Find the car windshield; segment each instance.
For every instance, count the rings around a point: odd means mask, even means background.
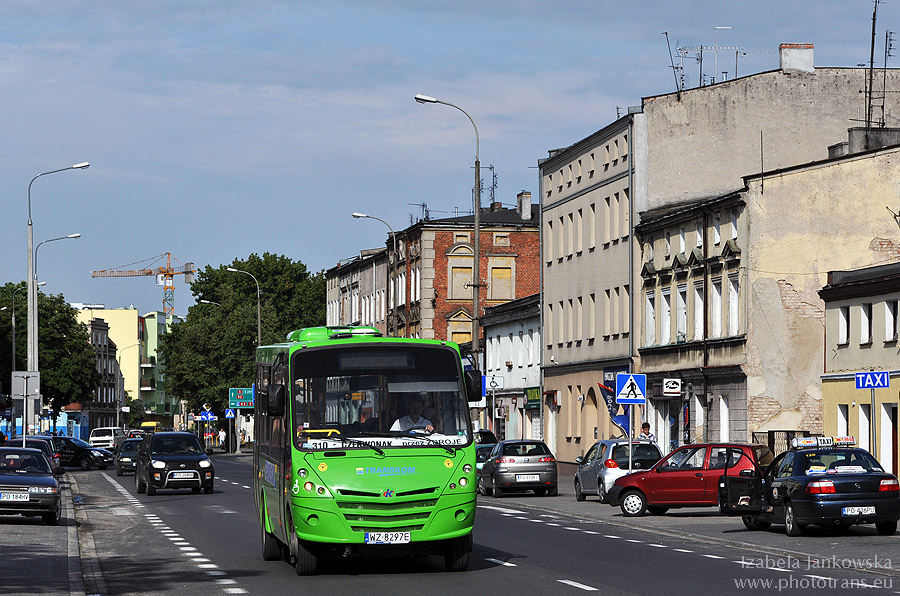
[[[120,451],[136,451],[141,443],[141,440],[127,440],[123,442],[121,446]]]
[[[49,465],[45,457],[39,453],[20,452],[0,450],[0,470],[4,473],[29,474],[51,474]]]
[[[192,435],[188,436],[180,435],[182,436],[157,436],[152,439],[151,444],[151,453],[156,455],[175,454],[203,453],[202,447],[197,437]]]
[[[804,452],[800,453],[800,463],[799,472],[807,474],[834,473],[838,474],[849,473],[883,472],[883,468],[878,463],[867,451],[860,449],[846,449],[844,450],[828,450]]]
[[[476,448],[476,462],[483,462],[487,460],[493,448],[493,445],[481,445]]]
[[[657,446],[653,444],[634,444],[632,459],[635,464],[641,467],[650,467],[661,458],[661,454]],[[621,467],[627,467],[629,461],[628,444],[614,445],[612,459]]]
[[[75,437],[72,437],[68,439],[73,442],[76,445],[80,447],[89,449],[94,448],[93,446],[79,438]]]
[[[549,455],[550,451],[546,445],[542,443],[513,443],[503,445],[503,455],[514,456],[534,456]]]

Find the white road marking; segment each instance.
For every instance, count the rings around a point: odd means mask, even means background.
[[[524,511],[495,506],[483,505],[477,505],[478,508],[492,510],[507,514],[522,514],[526,512],[522,512]]]
[[[573,531],[577,531],[581,530],[579,528],[571,527],[565,527],[562,529]]]
[[[604,535],[604,537],[612,539],[620,539],[621,537],[614,535]]]
[[[594,587],[589,586],[570,580],[557,580],[558,582],[587,591],[597,591],[598,589]]]
[[[708,554],[704,554],[703,557],[714,559],[724,559],[724,557],[716,555]]]
[[[515,564],[497,559],[492,558],[488,558],[484,560],[503,566],[513,567],[517,566]]]
[[[587,534],[595,535],[599,534],[598,532],[589,530],[584,530],[583,532]]]
[[[667,546],[660,544],[648,544],[648,546],[658,548],[667,548]]]
[[[642,543],[643,541],[635,539],[626,539],[627,542],[636,543]]]
[[[671,549],[676,552],[688,553],[692,553],[694,552],[693,550],[678,548],[674,548],[676,549]]]

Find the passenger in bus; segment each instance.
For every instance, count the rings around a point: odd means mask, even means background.
[[[391,427],[391,431],[404,431],[408,430],[423,431],[429,433],[434,432],[434,427],[431,421],[421,416],[424,406],[424,399],[419,395],[412,395],[408,401],[408,409],[409,413],[405,416],[398,418]]]

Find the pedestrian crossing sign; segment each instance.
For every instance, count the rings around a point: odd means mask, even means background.
[[[634,373],[616,373],[616,404],[646,404],[646,375]]]

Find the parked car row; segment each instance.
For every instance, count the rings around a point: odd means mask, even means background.
[[[817,437],[795,440],[790,449],[775,457],[766,445],[734,443],[708,443],[683,445],[662,458],[657,446],[651,442],[622,439],[597,441],[578,462],[574,483],[576,501],[583,501],[589,495],[597,495],[601,501],[620,508],[625,517],[636,517],[648,513],[660,515],[673,508],[690,507],[718,507],[721,513],[740,516],[747,530],[764,530],[773,525],[784,525],[788,536],[800,536],[809,524],[838,528],[861,524],[873,524],[880,535],[894,535],[900,515],[900,483],[865,450],[855,446],[854,437]]]
[[[56,477],[65,473],[62,467],[52,468],[44,450],[40,448],[1,446],[0,451],[0,515],[40,516],[46,525],[58,525],[61,518],[60,486]]]

